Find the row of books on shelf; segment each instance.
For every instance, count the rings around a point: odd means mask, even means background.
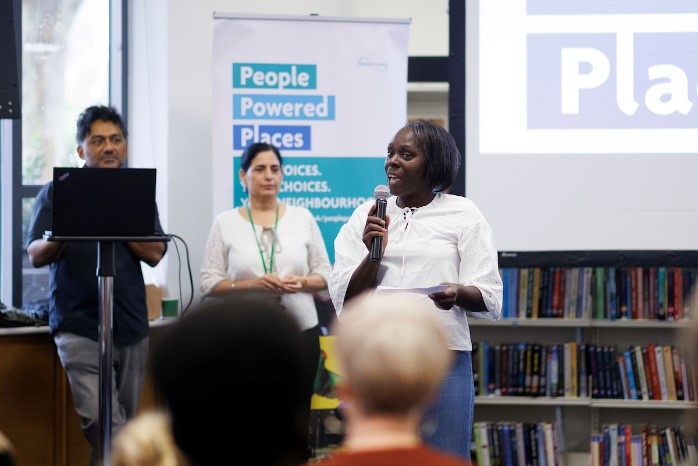
[[[586,397],[606,399],[655,400],[665,401],[696,400],[696,374],[692,364],[686,362],[685,354],[678,346],[650,344],[644,345],[632,345],[618,352],[615,345],[599,345],[573,341],[560,344],[516,343],[491,344],[487,341],[473,342],[473,368],[476,396]]]
[[[583,319],[638,319],[681,320],[690,315],[689,298],[696,281],[696,269],[676,267],[530,267],[526,268],[500,268],[504,288],[503,301],[503,317],[523,319],[554,318]]]
[[[474,422],[473,427],[473,432],[475,455],[477,466],[524,466],[528,465],[549,466],[558,466],[562,464],[560,456],[557,427],[555,423],[545,422]]]
[[[673,466],[694,465],[698,464],[698,459],[694,439],[686,434],[682,426],[664,426],[644,424],[634,431],[630,424],[607,424],[602,427],[602,432],[591,436],[590,448],[591,456],[590,466]]]

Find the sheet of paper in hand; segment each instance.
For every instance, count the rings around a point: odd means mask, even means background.
[[[396,287],[378,286],[375,290],[379,292],[398,293],[413,293],[420,294],[429,295],[435,292],[441,292],[446,291],[447,285],[435,285],[437,286],[408,288]]]

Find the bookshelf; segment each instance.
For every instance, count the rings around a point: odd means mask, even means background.
[[[620,393],[599,396],[595,384],[599,382],[589,374],[585,393],[581,392],[579,367],[570,370],[577,374],[571,394],[567,386],[556,396],[548,391],[531,396],[529,387],[523,388],[525,394],[516,392],[517,385],[500,386],[510,375],[501,365],[510,364],[512,347],[519,351],[519,361],[536,352],[532,348],[560,346],[560,356],[568,345],[579,363],[583,351],[586,365],[589,348],[610,347],[614,356],[607,370],[621,377],[617,356],[638,347],[638,358],[642,359],[641,349],[652,344],[662,347],[680,347],[684,342],[682,335],[691,326],[687,296],[692,291],[698,267],[698,251],[546,251],[542,252],[500,252],[499,259],[505,290],[505,306],[509,306],[508,318],[495,322],[469,317],[474,348],[473,354],[477,388],[475,422],[552,422],[557,424],[558,445],[563,463],[569,466],[590,464],[591,439],[593,434],[601,434],[606,425],[631,424],[637,432],[642,424],[667,425],[683,425],[696,406],[695,374],[689,376],[694,385],[690,397],[683,400],[629,399],[630,390],[616,380]],[[575,286],[571,293],[560,290],[556,301],[557,313],[550,311],[553,299],[543,300],[542,269],[561,270],[574,278]],[[650,270],[664,268],[663,287],[667,290],[666,271],[675,271],[678,282],[672,284],[678,292],[670,303],[663,301],[664,313],[649,310],[649,300],[659,300],[659,292],[649,294],[648,287],[662,285],[650,282]],[[530,270],[538,268],[535,287],[517,285],[517,293],[508,295],[514,282],[508,280],[506,271]],[[604,277],[603,287],[595,287],[597,268]],[[621,288],[619,280],[626,280],[625,300],[618,299]],[[675,302],[680,309],[667,317],[667,306]],[[539,299],[537,318],[532,318],[533,299]],[[571,383],[566,377],[559,373],[560,384]],[[584,285],[584,267],[591,270]],[[490,358],[482,361],[483,346]],[[637,382],[637,397],[641,398],[638,373]],[[553,280],[548,272],[548,285],[553,286]],[[645,289],[644,293],[636,288],[638,283]],[[609,299],[608,293],[616,293],[615,299]],[[577,268],[579,273],[573,274],[568,270]],[[512,296],[516,296],[518,303],[511,303]],[[635,313],[631,314],[630,304],[635,306]],[[610,274],[615,286],[608,283]],[[627,307],[620,313],[620,304]],[[608,307],[615,306],[615,313]]]

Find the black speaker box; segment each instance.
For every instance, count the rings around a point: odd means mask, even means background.
[[[0,0],[0,119],[19,119],[21,116],[19,62],[19,51],[18,47],[20,43],[18,33],[20,28],[19,17],[15,17],[15,11],[19,13],[19,7],[15,8],[13,4],[16,0]]]

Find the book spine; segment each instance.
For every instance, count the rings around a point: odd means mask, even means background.
[[[633,320],[642,319],[642,267],[633,267],[631,270],[631,274],[630,281],[632,288],[632,293],[633,297],[632,302],[632,316]]]
[[[532,344],[526,343],[524,346],[524,389],[523,394],[527,396],[532,395],[532,374],[533,370],[532,353]]]
[[[541,287],[539,295],[540,296],[539,313],[539,317],[549,317],[549,311],[548,313],[550,302],[549,304],[548,295],[550,268],[543,268],[541,271]]]
[[[590,466],[604,466],[602,459],[602,453],[601,451],[603,439],[602,435],[594,434],[591,436],[590,449]]]
[[[528,286],[528,268],[520,268],[519,271],[519,284],[518,303],[518,307],[517,316],[520,320],[526,318],[526,306],[528,302],[527,296]]]
[[[590,344],[588,347],[588,359],[591,376],[591,394],[592,398],[597,399],[602,397],[600,387],[601,379],[597,354],[598,347],[594,344]]]
[[[607,290],[608,298],[608,316],[609,320],[617,320],[618,316],[618,305],[617,286],[616,269],[612,267],[607,269],[608,277],[607,283],[608,291]]]
[[[502,318],[506,319],[510,317],[509,312],[509,298],[508,294],[509,280],[509,274],[510,268],[500,268],[499,271],[502,282],[503,287],[502,304]]]
[[[649,369],[648,373],[650,374],[651,383],[654,394],[653,400],[662,400],[662,394],[661,387],[659,370],[657,360],[657,348],[655,344],[648,344],[647,349],[649,364]]]
[[[667,305],[666,306],[666,320],[675,320],[675,296],[674,292],[675,284],[675,277],[674,268],[670,267],[666,269],[666,283],[665,296]]]
[[[572,391],[572,379],[571,374],[572,366],[571,362],[572,356],[572,350],[570,342],[568,342],[563,344],[563,355],[564,361],[563,365],[564,369],[563,382],[564,390],[563,392],[565,397],[569,397],[573,396]]]
[[[619,355],[616,357],[617,363],[618,371],[621,375],[621,385],[622,389],[623,399],[631,399],[631,394],[630,392],[628,376],[627,375],[626,362],[623,355]]]
[[[658,271],[656,267],[650,267],[648,271],[649,271],[649,276],[648,280],[649,284],[648,288],[649,290],[649,319],[658,319],[659,312],[658,309],[658,278],[657,273]]]
[[[557,392],[556,396],[560,397],[564,396],[564,374],[565,366],[564,355],[563,344],[559,344],[555,346],[557,346],[558,360],[558,371]]]
[[[635,400],[638,399],[637,392],[637,387],[635,375],[635,369],[633,365],[630,350],[626,350],[622,353],[625,363],[625,368],[627,376],[628,384],[629,395],[629,399]]]
[[[540,372],[539,383],[538,396],[546,396],[547,394],[548,382],[547,384],[548,379],[547,375],[548,371],[550,354],[548,345],[541,345],[540,348]]]
[[[602,320],[606,318],[606,309],[605,305],[606,301],[605,292],[606,288],[605,283],[605,267],[594,267],[594,288],[595,292],[594,301],[594,319]]]
[[[670,427],[666,427],[664,430],[668,454],[670,460],[670,464],[678,466],[679,464],[678,459],[678,455],[676,447],[676,441],[674,433]]]
[[[534,278],[534,268],[528,268],[527,277],[526,303],[525,312],[525,316],[527,319],[531,319],[533,310]]]
[[[674,311],[673,320],[680,320],[683,316],[683,275],[681,267],[674,267],[674,287],[673,291],[674,295]]]
[[[509,285],[507,291],[508,297],[509,307],[508,318],[514,318],[518,317],[518,289],[519,269],[514,268],[510,269],[509,280]]]
[[[666,378],[667,391],[668,399],[672,401],[677,401],[677,393],[674,372],[672,356],[672,349],[671,345],[663,345],[662,350],[664,366]]]
[[[619,268],[616,275],[617,281],[616,288],[617,286],[618,306],[618,312],[617,319],[629,319],[629,313],[630,303],[628,299],[630,295],[628,284],[629,277],[626,268]]]
[[[625,424],[623,432],[625,443],[625,448],[623,453],[624,455],[625,463],[629,466],[632,464],[632,429],[630,424]]]
[[[544,449],[546,456],[546,466],[556,466],[554,439],[553,441],[553,431],[552,424],[548,422],[543,423],[545,441],[544,442]]]
[[[514,466],[514,452],[512,444],[511,424],[507,423],[502,423],[501,426],[502,435],[503,457],[503,466]]]
[[[593,280],[593,267],[584,267],[584,279],[582,293],[582,313],[580,317],[584,319],[588,319],[592,318],[593,314],[592,307],[593,309],[592,279]]]
[[[514,343],[508,345],[508,364],[507,375],[508,385],[507,394],[510,396],[514,396],[518,395],[518,366],[519,358],[518,345]]]
[[[621,398],[620,377],[615,365],[612,363],[615,359],[615,347],[608,345],[604,347],[603,354],[605,361],[604,365],[606,369],[605,374],[605,382],[607,389],[607,398]]]
[[[641,345],[636,345],[632,347],[636,363],[637,369],[636,375],[637,375],[639,380],[640,386],[640,392],[642,400],[650,400],[648,386],[647,375],[644,364],[644,359]]]
[[[668,390],[665,367],[664,366],[664,360],[662,346],[660,345],[656,345],[655,348],[657,371],[659,382],[661,396],[661,400],[665,400],[665,401],[669,399]]]
[[[517,346],[518,361],[517,374],[518,381],[517,382],[517,388],[516,393],[523,396],[525,388],[525,373],[526,359],[525,355],[526,343],[519,343]]]
[[[650,400],[654,400],[654,387],[652,381],[652,374],[651,374],[648,350],[646,345],[641,347],[642,357],[645,370],[646,380],[647,380],[648,398]]]
[[[496,396],[501,396],[501,344],[495,344],[493,348],[492,356],[491,361],[492,361],[489,373],[490,373],[490,380],[488,386],[488,392],[493,394]]]
[[[666,320],[667,315],[666,302],[666,267],[657,267],[657,319],[662,320]]]
[[[507,343],[502,343],[500,346],[500,364],[499,368],[500,374],[500,388],[501,396],[507,396],[509,388],[508,372],[509,368],[509,355],[510,345]]]
[[[641,319],[648,319],[650,314],[650,291],[649,268],[641,268],[642,280],[642,312]]]
[[[539,466],[547,466],[547,455],[545,449],[545,435],[544,431],[543,422],[538,422],[536,425],[536,439],[535,439],[537,450],[537,457]]]
[[[683,382],[682,360],[679,349],[676,345],[671,347],[672,360],[672,364],[674,375],[676,391],[676,396],[677,400],[685,400],[685,395]]]
[[[531,381],[530,396],[537,396],[539,393],[539,388],[541,368],[541,344],[533,344],[531,350],[532,365],[531,372]]]
[[[542,272],[540,267],[533,268],[533,280],[532,295],[531,314],[531,318],[535,319],[539,318],[540,310],[540,302],[541,280],[541,276]]]
[[[488,430],[490,437],[490,450],[491,462],[492,466],[501,466],[502,461],[501,440],[501,432],[499,428],[499,424],[492,423],[488,423]]]
[[[587,360],[587,344],[581,341],[579,344],[577,359],[578,373],[579,397],[589,397],[588,377]]]
[[[526,465],[526,443],[524,431],[524,422],[516,422],[514,431],[516,439],[516,465]]]

